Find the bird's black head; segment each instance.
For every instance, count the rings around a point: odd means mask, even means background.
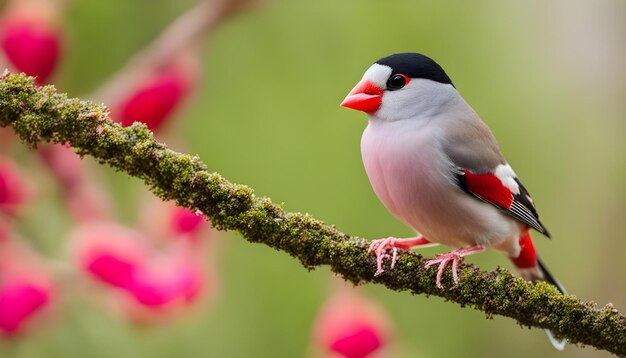
[[[423,114],[437,112],[459,94],[444,70],[434,61],[428,57],[415,53],[401,53],[382,58],[368,68],[361,79],[344,100],[341,105],[345,107],[365,112],[372,118],[379,120],[392,121],[405,119],[428,118]]]
[[[422,78],[454,86],[451,80],[439,64],[430,58],[421,54],[415,53],[398,53],[380,59],[375,63],[382,65],[388,66],[393,70],[392,74],[403,74],[411,78]]]

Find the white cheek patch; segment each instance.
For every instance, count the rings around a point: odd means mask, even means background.
[[[499,164],[495,170],[494,175],[499,178],[502,183],[514,194],[516,195],[520,193],[520,189],[518,183],[515,181],[516,175],[510,165],[506,164]]]
[[[364,74],[361,80],[367,80],[371,82],[375,85],[382,89],[385,89],[387,80],[392,72],[391,67],[374,63]]]
[[[386,91],[383,97],[381,107],[375,116],[390,121],[409,119],[430,119],[433,114],[447,109],[446,103],[453,103],[449,100],[459,94],[452,86],[425,79],[417,78],[411,78],[410,82],[402,89],[391,91]]]

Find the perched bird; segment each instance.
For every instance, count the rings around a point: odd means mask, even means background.
[[[530,233],[531,228],[550,238],[549,233],[540,220],[531,197],[503,156],[491,131],[459,93],[444,70],[432,58],[416,53],[399,53],[380,59],[371,66],[340,105],[364,112],[368,115],[368,124],[361,138],[362,159],[373,189],[386,208],[399,220],[419,233],[416,237],[400,239],[393,237],[373,241],[369,249],[377,256],[377,275],[383,272],[382,264],[384,259],[391,258],[391,268],[395,265],[398,251],[440,244],[459,248],[450,252],[436,255],[435,259],[427,261],[426,267],[438,265],[436,286],[442,288],[441,277],[447,266],[451,264],[454,282],[458,284],[457,266],[465,256],[492,248],[507,255],[525,279],[533,281],[546,281],[565,291],[537,256]],[[561,349],[566,342],[557,340],[547,331],[555,347]]]

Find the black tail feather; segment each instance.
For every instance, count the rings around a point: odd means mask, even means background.
[[[545,281],[557,287],[561,293],[565,294],[567,293],[565,289],[561,283],[553,276],[539,257],[538,255],[537,258],[538,268],[542,276],[541,280]],[[557,339],[550,330],[546,329],[545,331],[550,341],[554,347],[558,350],[563,350],[567,342],[567,339]]]
[[[550,272],[542,261],[539,256],[536,257],[538,265],[540,271],[543,276],[543,280],[557,287],[561,293],[566,294],[567,292],[565,288],[563,286]]]

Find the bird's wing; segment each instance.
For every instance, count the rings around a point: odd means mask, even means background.
[[[549,233],[539,220],[539,217],[533,202],[528,192],[519,180],[514,174],[509,176],[502,175],[502,172],[508,172],[513,173],[512,170],[498,170],[501,168],[511,168],[506,164],[498,167],[495,173],[488,172],[479,174],[463,168],[457,167],[455,173],[457,182],[461,189],[477,198],[494,206],[511,216],[527,224],[548,237],[550,237]]]
[[[475,115],[475,114],[462,118],[458,118],[456,124],[452,124],[446,128],[446,140],[442,141],[442,149],[452,163],[454,176],[458,185],[466,192],[483,201],[493,205],[507,214],[527,224],[548,237],[551,237],[546,228],[542,225],[531,197],[512,169],[506,162],[493,135],[486,125]],[[458,121],[464,121],[463,125],[459,125]]]

